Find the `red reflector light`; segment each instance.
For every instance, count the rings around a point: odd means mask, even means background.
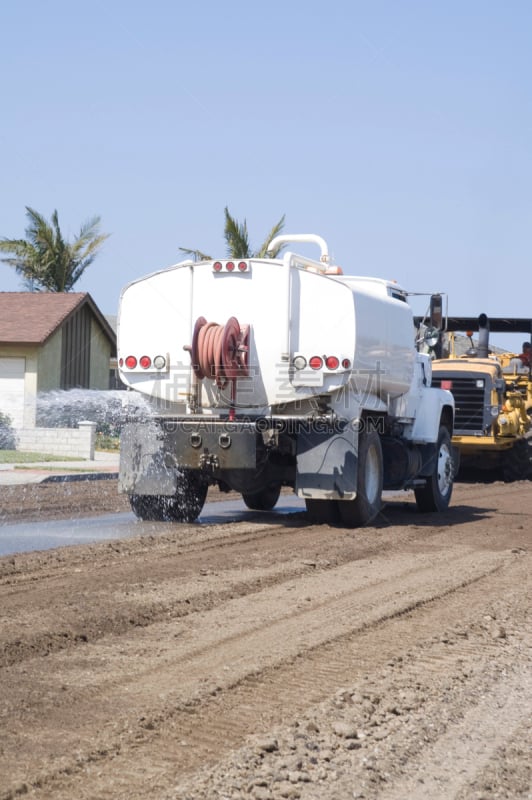
[[[121,368],[124,364],[124,362],[123,358],[120,358],[119,361],[119,365]]]
[[[235,266],[234,262],[230,261],[226,263],[226,269],[230,272],[234,271],[235,267]]]
[[[134,369],[137,365],[137,358],[131,355],[125,358],[125,364],[128,369]]]
[[[330,356],[326,358],[325,363],[328,369],[333,370],[338,368],[339,364],[339,359],[334,356]]]
[[[312,356],[309,361],[309,365],[312,369],[316,369],[316,370],[321,368],[323,364],[323,360],[321,357],[317,356]]]
[[[452,389],[453,384],[452,380],[448,380],[442,379],[441,382],[441,389],[450,390]]]
[[[247,263],[244,261],[240,261],[238,264],[238,270],[242,272],[247,270]]]
[[[217,272],[219,272],[222,270],[222,266],[221,262],[218,261],[213,264],[213,270]]]
[[[151,365],[151,358],[145,355],[140,358],[139,363],[142,368],[145,369],[149,368]]]
[[[351,363],[349,359],[348,360],[347,358],[342,360],[342,366],[344,369],[348,369],[351,367]]]

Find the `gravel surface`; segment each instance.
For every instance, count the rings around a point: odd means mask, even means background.
[[[312,525],[303,512],[281,517],[267,514],[228,524],[181,525],[137,523],[137,537],[8,556],[0,559],[0,800],[22,797],[61,800],[219,800],[297,798],[304,800],[426,800],[479,800],[531,798],[532,632],[530,622],[530,483],[456,484],[451,508],[441,516],[419,514],[408,494],[389,502],[374,525],[358,530]],[[130,509],[126,499],[117,494],[116,480],[1,487],[0,524],[27,519],[57,519]]]

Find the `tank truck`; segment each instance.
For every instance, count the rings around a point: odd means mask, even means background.
[[[455,473],[452,444],[454,402],[452,392],[431,386],[431,358],[416,351],[413,315],[406,293],[395,281],[348,275],[332,264],[326,241],[313,233],[274,237],[269,251],[295,242],[320,247],[319,260],[287,251],[280,257],[185,261],[129,283],[121,293],[118,314],[118,353],[120,378],[127,387],[148,397],[153,415],[148,419],[131,419],[122,427],[119,490],[129,496],[133,511],[140,519],[191,522],[200,515],[209,485],[238,492],[251,510],[273,509],[283,487],[290,487],[304,502],[312,520],[356,527],[365,525],[380,513],[383,489],[412,489],[420,512],[442,512],[449,506]]]

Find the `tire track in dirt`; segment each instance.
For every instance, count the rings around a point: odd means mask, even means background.
[[[516,560],[507,553],[474,552],[464,547],[449,556],[448,552],[413,554],[362,561],[335,568],[335,583],[329,575],[302,576],[296,583],[273,587],[245,600],[236,599],[205,614],[196,614],[188,629],[176,630],[174,622],[152,626],[130,638],[121,636],[120,647],[104,640],[74,657],[66,653],[48,657],[46,674],[42,677],[39,661],[25,663],[26,679],[35,680],[36,693],[23,721],[23,729],[29,724],[44,748],[39,767],[34,765],[35,753],[26,753],[18,731],[10,732],[4,745],[4,762],[0,767],[16,786],[31,774],[41,783],[54,783],[66,773],[82,771],[96,761],[103,780],[91,784],[98,797],[105,797],[104,783],[114,785],[114,798],[123,779],[128,787],[123,796],[133,797],[132,791],[140,781],[142,798],[153,789],[154,775],[175,774],[175,770],[199,763],[221,738],[225,746],[256,722],[258,681],[268,674],[264,708],[275,714],[281,710],[276,697],[283,696],[283,706],[308,693],[310,684],[321,692],[353,669],[353,654],[344,662],[347,641],[355,641],[376,627],[380,629],[443,597],[451,596]],[[238,702],[238,720],[230,726],[226,707],[219,728],[213,728],[214,719],[198,727],[198,714],[207,699],[214,709],[218,693],[222,699],[248,680],[254,685],[249,705],[254,709],[247,721],[242,715],[242,704]],[[291,695],[283,694],[283,687],[292,685],[287,675],[279,686],[278,675],[300,663],[312,665],[304,684],[300,674]],[[3,682],[11,704],[24,701],[17,693],[17,670],[3,670]],[[190,746],[181,746],[177,741],[188,719],[193,721]],[[135,761],[142,751],[143,776],[132,777]],[[105,675],[94,682],[98,664],[106,662]],[[68,740],[68,752],[77,751],[76,761],[61,755]],[[70,721],[65,713],[65,703],[73,709]],[[80,786],[72,796],[84,797]],[[58,731],[55,714],[61,719],[62,728]],[[214,740],[206,733],[216,731]]]
[[[370,528],[360,529],[354,532],[339,528],[313,525],[305,512],[296,512],[283,517],[273,516],[265,523],[263,513],[258,520],[231,521],[225,524],[198,524],[142,523],[132,518],[131,525],[138,528],[139,535],[133,538],[112,540],[107,542],[17,554],[0,558],[0,586],[17,585],[23,587],[32,582],[61,577],[66,566],[73,570],[90,564],[96,576],[101,571],[111,572],[126,557],[141,560],[152,555],[154,548],[183,556],[242,543],[267,541],[270,537],[284,538],[291,533],[305,535],[317,532],[319,538],[326,529],[340,535],[363,536],[366,531],[377,532],[394,525],[414,526],[428,536],[438,531],[439,526],[455,523],[458,509],[460,509],[460,525],[467,521],[463,506],[456,505],[438,517],[438,527],[434,525],[434,515],[420,515],[408,493],[404,496],[392,497],[384,507],[379,517]],[[523,489],[517,486],[504,484],[500,489],[480,490],[476,487],[455,487],[455,501],[466,500],[475,504],[471,509],[471,521],[484,511],[491,511],[497,508],[496,498],[522,494]],[[482,509],[477,501],[490,498],[490,508]],[[30,522],[38,530],[38,522]],[[515,514],[519,514],[517,501]]]
[[[278,559],[277,537],[286,535],[286,525],[243,524],[237,532],[228,526],[214,531],[202,530],[204,539],[199,541],[178,541],[190,535],[190,529],[169,532],[159,537],[147,536],[142,542],[120,541],[87,547],[62,549],[58,564],[59,552],[44,554],[44,564],[35,568],[35,554],[25,554],[16,558],[17,576],[8,575],[0,583],[0,617],[2,624],[0,639],[0,667],[39,655],[45,655],[99,639],[110,633],[118,634],[171,617],[178,618],[198,610],[207,609],[234,596],[241,596],[290,577],[314,570],[317,565],[304,565],[300,559],[276,566],[273,561]],[[294,540],[293,549],[304,536],[306,546],[323,546],[328,535],[312,526],[307,530],[289,530],[282,546],[290,548],[290,539]],[[244,578],[241,564],[247,553],[252,564],[254,550],[261,545],[260,562],[266,562],[266,569],[251,570]],[[212,561],[216,564],[215,570],[202,568]],[[203,560],[207,553],[210,561]]]
[[[478,705],[468,709],[462,719],[453,725],[423,755],[422,763],[411,762],[409,775],[387,790],[380,792],[380,800],[403,800],[407,797],[411,800],[446,800],[450,797],[454,797],[488,765],[495,751],[506,742],[530,716],[530,698],[532,694],[532,676],[530,672],[503,677],[498,685],[494,686],[489,694],[481,699]],[[464,741],[469,743],[464,749]]]
[[[341,672],[341,658],[331,645],[330,670],[320,672],[316,652],[298,668],[310,679],[317,666],[316,680],[327,696],[324,702],[308,684],[308,705],[302,708],[302,694],[278,681],[282,692],[279,698],[292,713],[283,716],[282,728],[274,718],[265,738],[252,728],[244,746],[220,759],[213,759],[207,747],[201,760],[169,790],[157,793],[160,800],[198,800],[231,797],[236,784],[257,797],[299,797],[303,800],[336,800],[349,797],[371,800],[394,800],[456,797],[461,800],[491,796],[528,798],[530,763],[523,759],[529,737],[520,727],[532,714],[532,633],[528,620],[528,601],[519,581],[526,578],[526,565],[517,564],[413,612],[346,640],[346,657],[351,655],[354,661]],[[487,584],[506,597],[502,609],[491,604]],[[509,791],[493,795],[485,789],[501,783],[501,773]],[[491,628],[496,618],[505,619],[507,629],[502,636]],[[508,751],[505,770],[495,759],[495,748]],[[474,778],[479,789],[478,795],[459,790]],[[240,693],[240,700],[244,705],[250,696]],[[346,736],[341,729],[358,731]]]
[[[228,570],[224,572],[222,588],[219,577],[205,576],[199,579],[184,581],[165,587],[158,583],[158,589],[149,591],[149,596],[137,597],[137,608],[133,608],[124,598],[120,599],[115,592],[108,605],[113,611],[106,611],[103,597],[101,615],[79,615],[79,606],[74,609],[70,620],[57,618],[53,608],[41,609],[40,617],[45,617],[40,624],[44,631],[39,634],[32,633],[21,639],[20,619],[11,617],[8,622],[3,624],[2,647],[0,654],[0,667],[11,666],[37,656],[45,656],[89,643],[94,643],[108,635],[120,635],[137,628],[143,628],[170,619],[177,620],[195,613],[208,611],[233,598],[248,596],[266,588],[314,571],[314,567],[292,562],[288,564],[256,571],[249,570],[247,578],[242,578],[241,570]],[[152,592],[163,590],[165,601],[151,601]],[[31,622],[32,631],[39,622],[33,614]],[[59,627],[55,630],[50,630],[55,621]],[[200,579],[203,585],[198,585]],[[121,605],[125,606],[122,612]]]
[[[421,537],[425,548],[437,529],[428,533],[421,527],[405,535],[384,527],[355,532],[315,525],[302,528],[297,521],[287,520],[281,525],[242,523],[235,531],[236,526],[201,530],[202,540],[189,541],[190,531],[165,527],[160,537],[147,536],[143,541],[116,541],[88,547],[62,549],[60,562],[58,553],[44,554],[41,569],[35,569],[35,554],[6,559],[18,570],[17,575],[7,574],[0,582],[1,634],[0,667],[39,655],[46,655],[97,640],[110,633],[119,634],[169,618],[180,618],[196,611],[208,609],[232,597],[250,594],[289,578],[385,552],[392,553]],[[283,563],[275,567],[282,551]]]
[[[63,570],[66,564],[74,568],[83,566],[88,562],[94,567],[108,571],[126,555],[140,559],[151,554],[155,546],[160,551],[166,549],[175,552],[179,555],[199,554],[212,549],[285,535],[287,529],[300,527],[309,522],[304,515],[295,514],[283,518],[280,524],[277,517],[275,523],[254,522],[246,521],[212,525],[163,523],[143,523],[132,519],[130,525],[138,529],[138,537],[127,539],[118,538],[103,543],[73,546],[42,551],[21,553],[0,558],[0,585],[22,585],[46,578],[51,579]],[[29,523],[36,526],[38,531],[38,523]]]
[[[455,800],[477,800],[486,795],[487,791],[502,798],[508,798],[512,800],[530,800],[532,781],[532,762],[530,758],[532,751],[532,714],[530,706],[530,697],[532,693],[532,687],[528,688],[528,697],[524,697],[522,709],[525,715],[525,722],[501,743],[490,755],[488,759],[484,759],[481,767],[463,789],[457,793]],[[500,723],[500,730],[497,736],[499,743],[501,738],[500,732],[504,730],[505,722],[503,718]]]

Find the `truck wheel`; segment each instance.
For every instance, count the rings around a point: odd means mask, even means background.
[[[163,496],[141,495],[130,495],[129,498],[132,510],[137,517],[144,521],[163,521],[165,518],[165,505],[173,499]]]
[[[179,475],[176,493],[172,496],[152,495],[130,495],[131,508],[137,517],[144,521],[159,521],[192,522],[199,516],[205,502],[208,486],[193,473],[189,472],[184,472]]]
[[[419,511],[424,512],[445,511],[449,505],[453,488],[454,468],[451,440],[449,432],[445,426],[441,426],[439,432],[435,462],[432,474],[427,477],[425,485],[414,490],[417,507]]]
[[[338,508],[338,501],[332,500],[310,499],[305,499],[306,509],[312,521],[321,524],[338,524],[340,518]]]
[[[262,511],[273,509],[279,498],[281,487],[279,484],[270,484],[268,487],[254,494],[244,494],[242,495],[244,502],[249,509]]]
[[[383,484],[383,460],[381,443],[378,433],[374,431],[361,433],[359,439],[357,477],[357,495],[354,500],[342,501],[337,502],[341,522],[348,528],[361,527],[372,521],[378,514],[381,508],[381,500]]]
[[[524,438],[516,441],[515,445],[503,455],[502,469],[503,481],[509,482],[528,479],[530,474],[531,465],[530,458],[530,451],[528,443]]]

